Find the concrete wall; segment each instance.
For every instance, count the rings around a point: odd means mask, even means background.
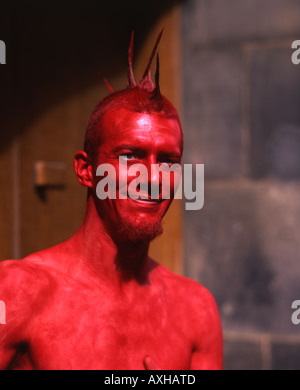
[[[291,320],[291,303],[300,297],[300,108],[300,67],[291,63],[292,42],[300,38],[300,1],[293,0],[186,0],[182,13],[183,82],[183,117],[185,136],[185,163],[205,163],[205,204],[201,211],[185,211],[185,253],[186,275],[205,285],[215,296],[222,318],[224,333],[224,369],[300,369],[300,325],[294,325]]]

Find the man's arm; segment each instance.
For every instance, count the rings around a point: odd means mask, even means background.
[[[0,370],[6,370],[10,365],[16,355],[17,352],[15,348],[13,348],[1,343],[0,352]],[[0,338],[2,336],[1,334]]]
[[[13,295],[12,293],[14,289],[11,288],[12,283],[14,278],[13,278],[11,273],[14,273],[14,260],[8,260],[0,263],[0,299],[2,304],[0,309],[2,310],[1,317],[3,320],[0,324],[0,369],[3,370],[7,368],[14,357],[16,353],[15,349],[12,342],[13,341],[14,325],[15,321],[13,319],[17,314],[14,307]],[[9,318],[7,315],[7,308],[9,308]]]
[[[223,339],[221,321],[216,303],[211,293],[205,288],[194,281],[190,281],[189,284],[190,289],[188,294],[190,307],[187,304],[185,315],[187,316],[190,327],[189,331],[194,342],[194,347],[191,356],[190,370],[219,370],[223,369]],[[151,357],[145,355],[143,363],[146,370],[160,370],[165,368],[158,367]]]
[[[3,370],[8,368],[18,353],[19,349],[26,341],[26,330],[30,321],[35,299],[38,295],[40,291],[40,279],[34,268],[21,260],[8,260],[0,262],[0,300],[4,303],[5,311],[5,323],[0,323],[0,369]]]
[[[215,301],[212,295],[209,291],[202,287],[201,298],[201,302],[198,314],[198,329],[196,329],[196,342],[193,353],[192,353],[190,369],[193,370],[219,370],[223,369],[223,339],[221,322],[219,312]],[[198,299],[194,301],[197,303]]]

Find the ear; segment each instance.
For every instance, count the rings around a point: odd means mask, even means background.
[[[73,160],[74,164],[75,173],[80,184],[89,188],[93,188],[93,171],[91,163],[89,158],[86,152],[82,151],[78,151],[75,155]]]

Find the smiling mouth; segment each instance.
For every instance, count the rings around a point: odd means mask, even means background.
[[[139,197],[140,198],[134,199],[129,197],[127,198],[133,201],[142,205],[158,205],[162,203],[163,199],[155,199]]]

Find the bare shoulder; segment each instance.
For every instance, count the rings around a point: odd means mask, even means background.
[[[216,305],[215,300],[211,292],[205,287],[198,282],[194,280],[181,275],[176,274],[169,270],[165,267],[160,264],[157,268],[156,273],[155,282],[160,283],[165,286],[171,295],[182,300],[198,308],[207,310],[208,308],[216,309]]]
[[[41,302],[42,297],[46,295],[52,286],[53,287],[54,280],[50,273],[48,272],[46,267],[40,266],[39,258],[39,254],[33,254],[20,260],[7,260],[0,262],[0,299],[8,303],[7,304],[8,308],[13,309],[32,306],[37,302]]]
[[[59,264],[62,251],[60,248],[62,248],[64,244],[62,243],[33,253],[19,260],[5,260],[0,263],[0,279],[5,283],[10,283],[12,280],[14,284],[33,281],[37,289],[46,285],[52,281],[54,273],[53,270],[55,268],[54,263]]]
[[[50,294],[51,277],[46,271],[38,267],[34,260],[36,255],[31,255],[31,257],[20,260],[7,260],[0,262],[0,300],[3,302],[5,310],[5,325],[0,327],[0,369],[4,369],[8,367],[10,363],[16,355],[18,346],[28,340],[28,335],[32,326],[32,321],[36,314],[40,312],[44,309],[47,298]]]
[[[25,282],[34,282],[34,284],[37,288],[43,285],[49,281],[49,274],[46,269],[46,267],[40,267],[40,258],[38,254],[33,254],[20,260],[5,260],[0,262],[0,274],[1,286],[5,285],[21,287]]]

